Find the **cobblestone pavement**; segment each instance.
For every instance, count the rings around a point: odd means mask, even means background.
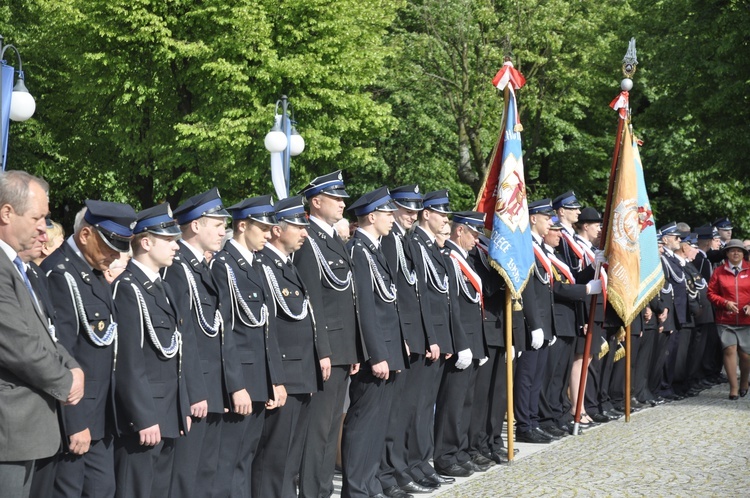
[[[429,495],[414,495],[418,497],[453,497],[490,498],[522,496],[536,496],[686,497],[750,497],[750,396],[736,401],[728,400],[728,383],[703,392],[699,396],[643,410],[632,415],[628,424],[622,419],[587,430],[580,437],[569,436],[549,445],[515,444],[520,451],[511,465],[494,466],[490,470],[462,479]],[[336,476],[337,494],[340,489],[340,476]]]

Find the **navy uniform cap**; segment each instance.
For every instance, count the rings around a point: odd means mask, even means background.
[[[595,209],[591,207],[587,207],[582,209],[580,214],[578,218],[578,223],[599,223],[603,222],[601,214]]]
[[[410,185],[400,186],[390,190],[390,194],[394,202],[400,207],[416,211],[420,211],[424,209],[423,201],[423,197],[419,190],[419,186],[415,184]]]
[[[350,197],[345,190],[345,187],[341,170],[337,170],[337,171],[324,175],[318,177],[312,180],[307,186],[302,189],[299,193],[304,195],[308,199],[320,194],[326,194],[335,197],[346,198]]]
[[[714,225],[717,229],[726,230],[732,230],[733,228],[731,221],[726,217],[725,217],[717,219],[713,223],[713,227]]]
[[[697,248],[697,233],[688,233],[683,237],[682,242],[682,243],[686,243],[692,246],[693,247]]]
[[[557,210],[557,209],[561,208],[572,209],[579,209],[582,207],[573,191],[569,191],[555,198],[552,202],[553,209]]]
[[[248,219],[269,225],[278,225],[273,200],[271,195],[264,195],[248,198],[228,208],[229,211],[235,221]]]
[[[544,198],[546,199],[537,200],[529,203],[528,205],[529,215],[540,214],[551,216],[555,214],[553,209],[551,200],[548,198]]]
[[[133,231],[134,234],[139,234],[145,232],[167,236],[176,236],[182,234],[173,216],[169,203],[166,202],[138,212],[137,217],[137,222]]]
[[[95,227],[106,244],[114,250],[121,252],[127,252],[130,247],[130,241],[133,235],[133,230],[136,224],[136,214],[133,208],[127,204],[110,202],[95,200],[86,200],[85,202],[87,209],[84,215],[84,220],[89,224]]]
[[[677,223],[673,221],[662,227],[660,229],[662,236],[671,235],[675,235],[681,238],[686,235],[679,231],[677,227]]]
[[[708,240],[716,238],[719,238],[718,230],[714,227],[709,225],[710,226],[706,226],[696,227],[695,231],[698,240]]]
[[[462,211],[453,213],[453,223],[463,224],[479,234],[484,227],[485,213],[474,211]]]
[[[445,214],[452,214],[449,202],[448,190],[445,189],[429,192],[424,195],[423,202],[424,209],[430,210]]]
[[[374,211],[389,212],[397,211],[397,209],[386,187],[381,187],[363,195],[347,209],[353,212],[357,216],[364,216]]]
[[[205,216],[216,218],[228,218],[230,215],[224,208],[218,189],[215,187],[205,192],[191,197],[176,209],[174,212],[178,225],[182,225]]]
[[[275,206],[275,211],[277,222],[284,222],[299,226],[309,226],[309,222],[305,210],[302,196],[298,195],[284,199],[278,201]]]
[[[562,230],[563,227],[561,222],[558,216],[552,216],[551,218],[552,224],[550,227],[551,230]]]

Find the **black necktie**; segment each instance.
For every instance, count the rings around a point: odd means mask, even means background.
[[[739,267],[735,267],[737,266],[733,267],[733,271],[735,276],[737,276],[739,272]]]

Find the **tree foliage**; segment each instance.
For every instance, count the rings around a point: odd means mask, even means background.
[[[658,222],[679,219],[698,224],[727,214],[746,231],[750,199],[743,161],[748,144],[750,64],[749,36],[750,10],[741,0],[579,0],[377,0],[369,2],[350,0],[206,0],[198,3],[181,0],[10,0],[0,8],[0,33],[22,51],[27,84],[39,104],[34,120],[12,125],[8,167],[31,170],[51,180],[54,206],[75,208],[87,197],[131,202],[138,208],[166,199],[174,203],[217,184],[228,202],[271,191],[268,154],[261,143],[272,122],[274,104],[281,94],[288,95],[307,150],[292,162],[292,191],[301,187],[313,176],[342,167],[354,196],[377,186],[419,183],[423,191],[448,187],[458,208],[471,208],[484,177],[502,120],[502,98],[490,82],[508,52],[529,83],[518,92],[528,184],[531,197],[553,196],[573,188],[586,203],[603,208],[618,117],[607,105],[619,92],[621,61],[631,35],[637,37],[639,64],[631,97],[635,130],[644,143],[642,157]]]

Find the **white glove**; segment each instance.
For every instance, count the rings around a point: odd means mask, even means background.
[[[531,331],[531,347],[536,350],[542,347],[544,340],[544,335],[543,330],[540,328]]]
[[[552,340],[549,342],[549,346],[551,346],[556,342],[557,338],[557,336],[553,336]]]
[[[479,358],[478,364],[480,367],[484,365],[488,361],[488,357],[486,356],[480,359]]]
[[[517,356],[516,355],[515,349],[513,345],[511,345],[510,356],[511,359],[513,359]],[[504,358],[507,364],[508,356],[508,352],[506,351]]]
[[[471,350],[467,348],[467,349],[458,352],[455,366],[460,370],[467,368],[471,363],[473,356]]]
[[[601,294],[602,290],[602,284],[601,280],[597,279],[596,280],[592,280],[586,284],[586,295],[596,295]]]
[[[599,265],[606,264],[608,261],[606,256],[605,255],[603,250],[596,250],[595,253],[594,265]]]

